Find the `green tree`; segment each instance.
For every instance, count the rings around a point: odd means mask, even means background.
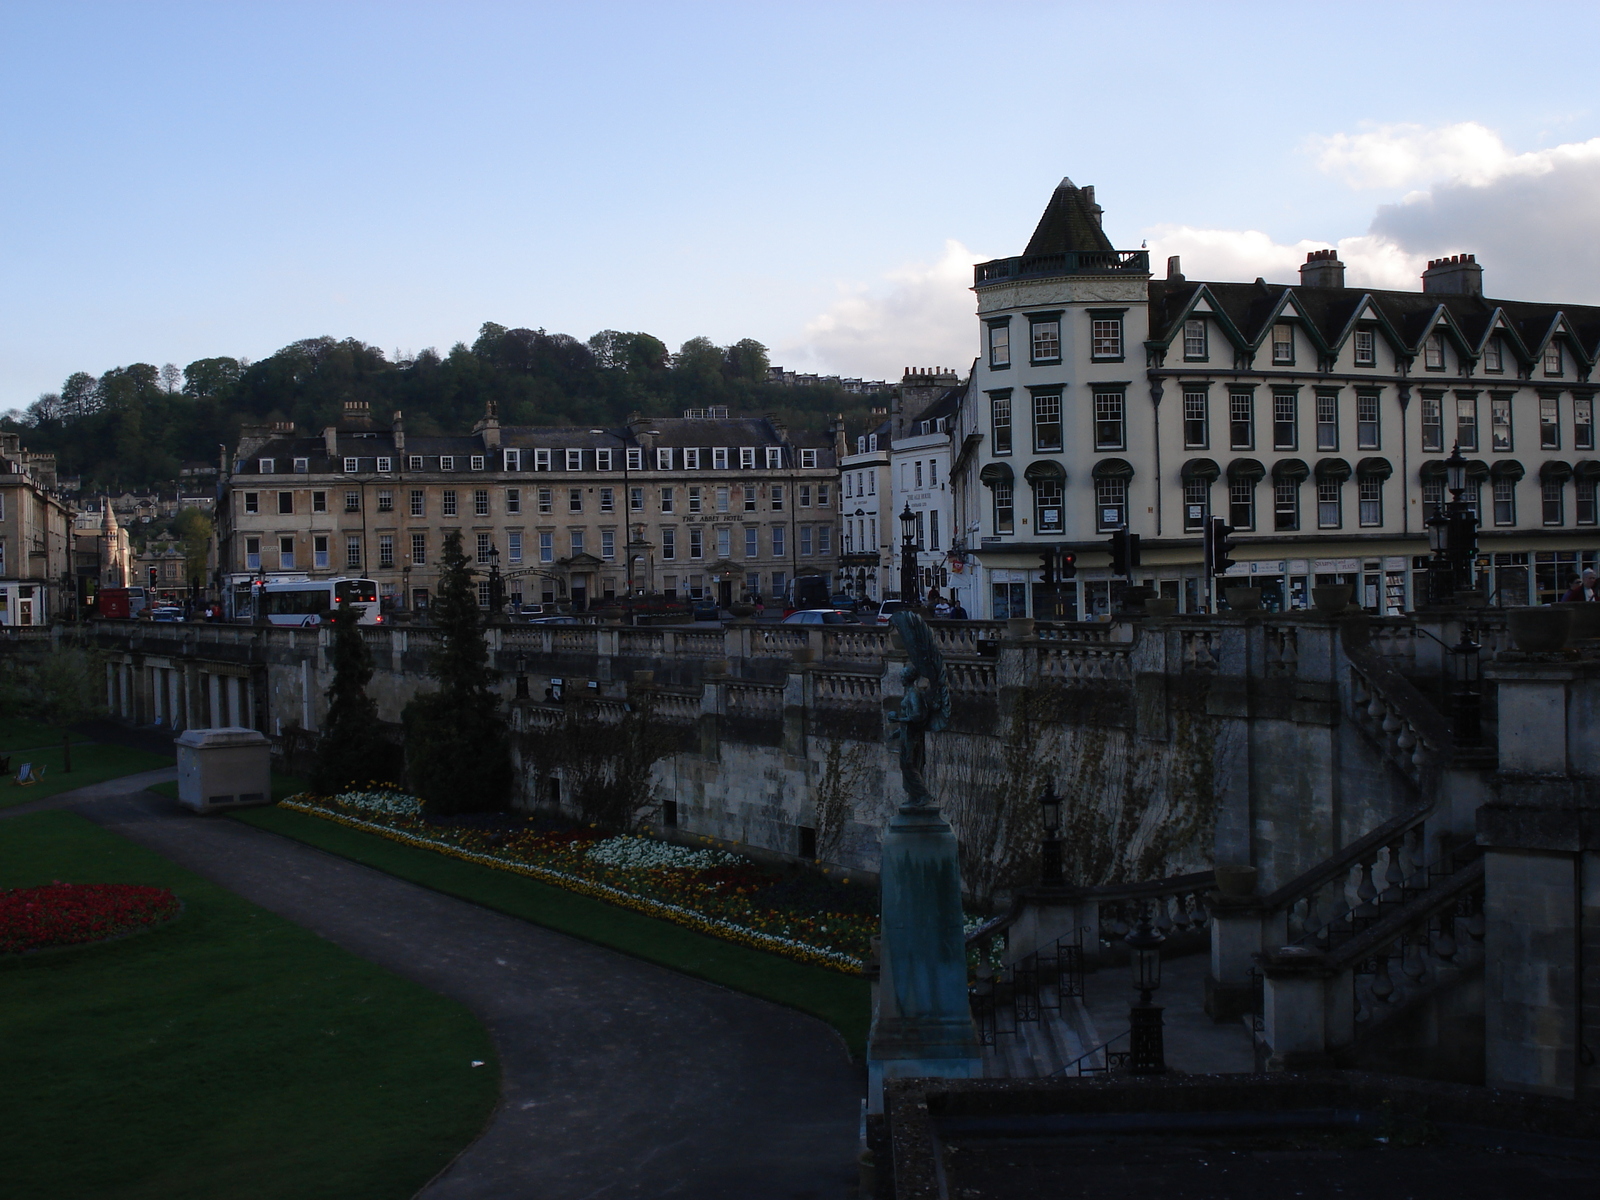
[[[358,625],[359,613],[345,600],[333,615],[334,637],[334,678],[328,690],[329,710],[317,744],[312,789],[327,796],[374,783],[394,783],[399,764],[399,752],[383,735],[376,705],[366,691],[374,672],[373,658]]]
[[[459,532],[447,535],[441,560],[443,571],[430,612],[440,634],[440,644],[429,670],[439,689],[418,695],[404,708],[407,780],[429,813],[437,815],[500,809],[507,802],[512,778],[508,731],[493,684],[497,675],[490,667],[476,587],[461,547]]]
[[[214,523],[211,517],[198,508],[186,507],[177,514],[173,522],[173,529],[183,546],[185,557],[186,580],[206,580],[210,545],[214,532]]]
[[[769,360],[767,348],[757,340],[746,338],[726,348],[727,367],[730,377],[758,384],[767,383],[769,374]]]

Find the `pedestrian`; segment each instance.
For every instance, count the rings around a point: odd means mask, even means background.
[[[1593,602],[1600,601],[1600,580],[1593,568],[1583,570],[1581,577],[1577,578],[1562,597],[1562,602]]]
[[[958,598],[950,610],[949,620],[964,621],[969,619],[969,615]]]

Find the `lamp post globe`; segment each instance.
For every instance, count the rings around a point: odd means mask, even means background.
[[[1465,491],[1468,463],[1461,453],[1458,441],[1453,447],[1451,454],[1445,461],[1446,481],[1447,488],[1455,499],[1459,499],[1461,493]]]

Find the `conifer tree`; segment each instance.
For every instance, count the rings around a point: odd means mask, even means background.
[[[376,705],[366,691],[375,670],[371,653],[358,627],[359,612],[344,600],[333,615],[334,637],[333,654],[334,678],[328,690],[329,710],[317,744],[312,789],[326,796],[377,783],[397,783],[399,760],[397,749],[383,735]]]
[[[426,811],[435,815],[501,809],[509,796],[512,774],[507,728],[493,684],[497,675],[490,667],[477,595],[458,532],[449,534],[444,543],[441,579],[430,612],[440,633],[440,643],[429,670],[439,689],[418,695],[405,708],[407,774],[410,788],[422,799]]]

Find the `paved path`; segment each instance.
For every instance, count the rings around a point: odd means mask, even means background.
[[[851,1194],[861,1083],[837,1034],[819,1021],[410,884],[238,822],[189,814],[168,798],[137,791],[162,773],[154,772],[61,795],[0,814],[66,806],[380,965],[466,1004],[491,1030],[503,1071],[502,1101],[485,1133],[420,1194],[428,1200],[621,1200],[625,1198],[692,1197],[698,1200],[834,1200]]]

